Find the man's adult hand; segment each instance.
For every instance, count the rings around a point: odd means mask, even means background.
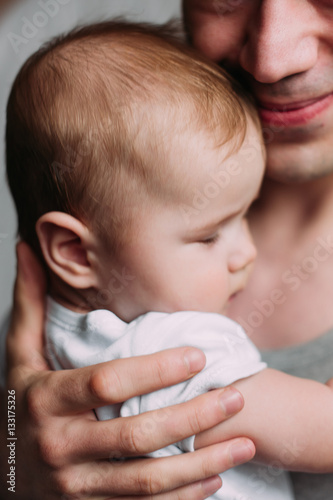
[[[194,348],[180,348],[142,357],[114,361],[80,369],[55,372],[50,371],[43,357],[43,338],[44,306],[46,286],[43,270],[26,243],[19,243],[17,250],[18,260],[18,271],[14,295],[14,305],[10,329],[7,340],[7,390],[15,390],[16,406],[15,499],[20,500],[47,500],[127,498],[183,499],[203,499],[213,494],[222,484],[218,474],[230,467],[251,459],[255,453],[253,443],[245,438],[219,444],[190,453],[159,459],[139,459],[135,458],[210,428],[241,409],[243,405],[242,396],[234,389],[212,391],[186,403],[133,417],[98,422],[91,410],[96,407],[122,402],[130,397],[160,389],[187,379],[202,369],[205,363],[204,355]],[[0,484],[1,498],[7,500],[14,495],[8,491],[8,474],[7,422],[5,418],[1,426],[1,476]],[[7,396],[5,391],[2,404],[6,406]],[[123,461],[124,456],[133,458]]]

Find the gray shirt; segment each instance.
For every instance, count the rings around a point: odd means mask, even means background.
[[[320,337],[307,343],[292,347],[278,350],[262,352],[263,360],[267,363],[270,368],[274,368],[299,377],[311,379],[324,383],[329,379],[333,377],[333,329]],[[322,474],[292,473],[291,476],[293,483],[296,500],[328,500],[333,499],[333,474]],[[292,460],[292,453],[301,452],[301,445],[296,443],[294,449],[290,448],[289,452]]]

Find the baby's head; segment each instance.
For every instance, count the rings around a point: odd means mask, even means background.
[[[198,310],[222,313],[229,298],[243,288],[255,251],[248,234],[244,217],[249,206],[258,193],[264,167],[264,158],[258,119],[252,104],[244,92],[222,71],[186,46],[164,28],[118,22],[108,22],[76,30],[41,49],[26,62],[16,79],[8,102],[6,139],[7,171],[10,187],[17,207],[20,236],[42,253],[49,270],[51,294],[63,304],[80,311],[106,307],[128,322],[146,311]]]

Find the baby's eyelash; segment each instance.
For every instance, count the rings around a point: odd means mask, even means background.
[[[200,241],[200,243],[207,245],[210,245],[214,243],[218,240],[219,235],[217,234],[214,235],[210,237]]]

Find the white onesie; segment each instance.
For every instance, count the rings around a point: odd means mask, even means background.
[[[189,346],[197,347],[204,351],[206,356],[206,367],[192,379],[168,388],[163,389],[150,394],[132,398],[121,405],[108,406],[96,409],[98,419],[105,420],[122,416],[130,416],[187,401],[210,390],[226,386],[240,379],[256,374],[267,366],[261,360],[260,354],[239,325],[224,316],[210,313],[188,312],[165,313],[153,312],[140,316],[129,324],[122,321],[110,311],[98,310],[85,314],[75,313],[61,306],[49,297],[47,310],[46,329],[46,349],[50,364],[55,369],[67,369],[87,366],[115,359],[149,354],[172,347]],[[287,473],[276,469],[250,463],[235,468],[222,474],[223,486],[211,499],[235,500],[289,500],[293,498]],[[161,457],[193,451],[194,436],[185,440],[152,453],[150,456]],[[147,421],[146,428],[142,431],[149,433],[153,430],[154,422]]]

